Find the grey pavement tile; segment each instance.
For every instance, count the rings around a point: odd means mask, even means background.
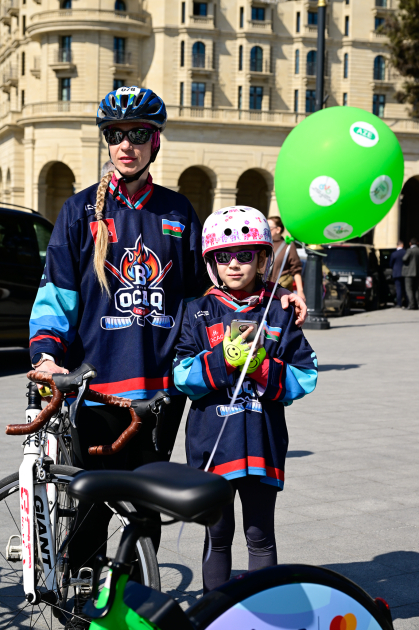
[[[324,520],[342,516],[353,516],[358,514],[354,508],[348,508],[347,503],[341,504],[340,501],[334,501],[332,502],[318,503],[314,505],[303,507],[288,508],[292,512],[296,512],[305,516],[309,516],[314,520]]]

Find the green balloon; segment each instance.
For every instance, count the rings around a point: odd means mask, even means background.
[[[287,229],[293,237],[305,243],[318,244],[340,241],[360,236],[368,231],[381,221],[394,204],[402,188],[404,171],[404,160],[400,145],[395,135],[381,119],[362,109],[341,106],[324,109],[311,115],[293,129],[283,144],[278,157],[275,174],[275,191],[280,214]]]

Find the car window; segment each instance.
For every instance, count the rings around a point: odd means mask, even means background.
[[[344,269],[349,270],[357,268],[367,269],[367,254],[365,248],[359,247],[333,247],[326,249],[327,255],[327,266],[331,269]]]
[[[39,264],[37,253],[34,249],[34,245],[27,228],[26,222],[19,217],[16,213],[0,213],[0,263],[8,264],[35,265]]]
[[[44,265],[45,263],[47,247],[51,236],[52,231],[52,227],[45,223],[34,218],[33,226],[35,231],[41,264]]]

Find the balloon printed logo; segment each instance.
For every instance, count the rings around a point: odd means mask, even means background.
[[[344,222],[337,222],[329,225],[325,228],[323,233],[326,238],[333,240],[343,240],[349,237],[353,231],[353,227],[349,224]]]
[[[333,178],[326,176],[319,176],[312,181],[310,185],[309,192],[311,198],[317,205],[324,206],[329,206],[335,203],[339,197],[340,193],[340,189],[338,183]]]
[[[374,146],[378,143],[379,139],[378,132],[373,125],[365,122],[355,122],[350,128],[350,134],[353,140],[359,145],[363,147],[370,148]]]
[[[372,202],[376,204],[381,204],[388,200],[392,194],[393,184],[391,178],[385,175],[383,175],[376,178],[373,182],[370,189],[370,197]]]
[[[357,626],[357,620],[354,614],[349,613],[344,616],[337,616],[332,619],[330,626],[330,630],[356,630]]]

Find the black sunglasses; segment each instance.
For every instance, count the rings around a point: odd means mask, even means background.
[[[258,254],[260,250],[244,250],[235,252],[225,251],[223,250],[214,252],[215,259],[218,264],[224,265],[228,265],[233,257],[235,258],[239,264],[248,264],[252,262],[256,254]]]
[[[104,135],[106,142],[110,145],[117,145],[122,143],[126,136],[131,144],[138,145],[145,144],[151,137],[155,130],[151,130],[140,127],[126,131],[116,128],[108,129],[110,128],[104,129]]]

